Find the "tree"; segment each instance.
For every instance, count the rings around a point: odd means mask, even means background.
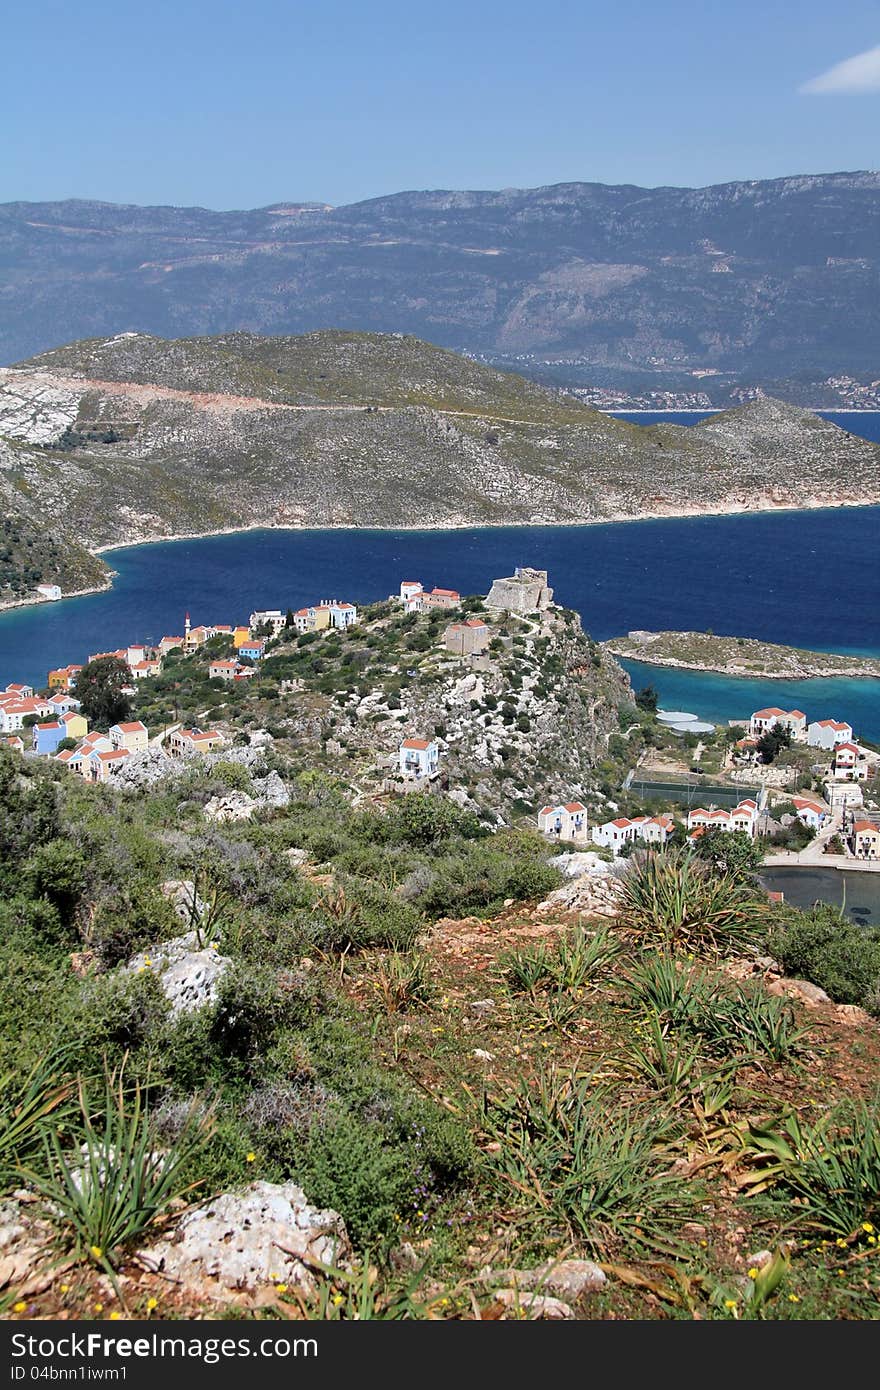
[[[638,708],[649,713],[656,713],[658,706],[658,693],[656,689],[653,685],[649,684],[636,692],[635,699],[635,703]]]
[[[753,882],[753,876],[761,865],[763,856],[753,840],[743,831],[728,832],[715,829],[698,838],[693,849],[695,857],[710,864],[716,873],[729,875],[739,882]]]
[[[286,613],[284,626],[289,629],[295,627],[295,617],[292,609],[288,608]]]
[[[791,734],[789,730],[776,723],[762,734],[757,743],[757,750],[764,765],[771,764],[782,749],[791,746]]]
[[[126,662],[116,657],[103,657],[85,664],[76,679],[74,694],[80,702],[82,712],[92,725],[109,726],[126,718],[131,709],[130,698],[124,691],[131,681],[131,673]]]

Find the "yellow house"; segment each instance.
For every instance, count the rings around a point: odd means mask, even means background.
[[[250,629],[246,626],[239,626],[234,629],[233,635],[234,647],[236,651],[243,645],[250,640]]]
[[[113,750],[124,749],[131,752],[147,750],[148,744],[148,730],[140,720],[113,725],[108,732]]]
[[[88,733],[88,722],[84,716],[74,711],[70,711],[69,713],[63,716],[60,722],[64,724],[65,728],[65,737],[72,738],[78,740],[85,737]]]

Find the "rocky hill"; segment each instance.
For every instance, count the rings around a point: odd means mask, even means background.
[[[0,372],[0,509],[91,547],[255,525],[458,526],[480,524],[553,524],[738,510],[874,502],[880,498],[880,448],[794,407],[762,399],[691,430],[669,425],[641,429],[589,409],[577,401],[425,343],[397,335],[333,332],[270,340],[249,334],[171,341],[136,335],[77,343]]]
[[[10,362],[68,339],[133,330],[167,336],[253,331],[290,334],[342,325],[364,331],[403,331],[461,350],[520,361],[527,370],[560,370],[567,384],[675,383],[678,389],[715,383],[705,372],[762,383],[806,375],[817,382],[842,373],[876,375],[880,175],[860,171],[745,182],[695,189],[569,183],[527,190],[405,192],[344,207],[287,203],[251,211],[132,207],[90,202],[10,203],[0,207],[0,254],[5,280],[0,362]]]

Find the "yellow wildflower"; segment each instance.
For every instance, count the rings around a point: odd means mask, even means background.
[[[13,1311],[17,1313],[21,1313],[25,1311],[27,1306],[26,1301],[20,1301],[13,1305]]]
[[[872,1234],[875,1228],[871,1222],[863,1222],[862,1225],[862,1230],[867,1233]]]
[[[252,1150],[246,1154],[245,1158],[247,1163],[253,1163],[256,1159],[256,1155]]]
[[[724,1303],[725,1308],[731,1310],[737,1307],[736,1300],[732,1299],[726,1299]]]
[[[276,1285],[276,1291],[281,1294],[287,1292],[288,1286],[286,1283],[280,1283]]]
[[[120,1320],[122,1317],[122,1313],[118,1310],[113,1310],[110,1314],[110,1320]]]
[[[794,1303],[800,1303],[800,1297],[792,1292],[788,1297],[789,1302]]]
[[[759,1271],[756,1267],[753,1267],[748,1270],[748,1277],[753,1280],[757,1279]]]
[[[60,1285],[60,1292],[63,1294],[67,1294],[70,1290],[70,1286],[67,1283]]]
[[[90,1248],[90,1253],[95,1260],[100,1260],[103,1255],[103,1248],[97,1245],[92,1245]]]
[[[342,1293],[337,1293],[333,1295],[331,1300],[334,1306],[338,1306],[343,1303],[344,1299]]]
[[[99,1312],[103,1311],[103,1303],[97,1301],[94,1305],[94,1311]]]
[[[147,1301],[146,1306],[147,1310],[151,1312],[155,1310],[158,1306],[158,1300],[154,1297],[150,1297]]]

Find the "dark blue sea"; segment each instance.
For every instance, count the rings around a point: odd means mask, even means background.
[[[440,532],[360,530],[260,531],[118,549],[106,557],[119,574],[110,592],[0,613],[0,688],[13,679],[43,685],[49,668],[84,659],[91,652],[181,632],[185,610],[195,623],[244,621],[254,607],[296,607],[326,596],[366,603],[396,592],[402,578],[459,589],[463,593],[486,592],[494,577],[511,573],[518,563],[547,569],[558,600],[580,611],[585,628],[599,641],[638,628],[711,630],[811,648],[880,656],[880,507],[646,521],[578,527],[491,528]],[[636,685],[655,684],[663,705],[720,721],[771,703],[803,708],[810,717],[846,717],[860,736],[880,741],[880,681],[835,680],[784,682],[736,679],[627,664]],[[880,441],[880,414],[849,413],[829,416],[851,431]],[[703,412],[661,416],[674,423],[691,423]]]

